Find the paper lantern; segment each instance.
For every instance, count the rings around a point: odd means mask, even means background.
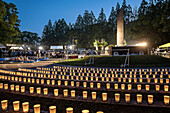
[[[96,81],[98,81],[98,77],[96,77]]]
[[[142,103],[142,95],[141,94],[137,94],[137,103]]]
[[[153,104],[153,95],[148,95],[148,104]]]
[[[73,108],[72,107],[68,107],[67,109],[66,107],[66,113],[73,113]]]
[[[29,78],[27,80],[29,84],[31,81],[31,79]]]
[[[29,102],[26,102],[22,103],[23,112],[25,113],[29,112]]]
[[[125,84],[121,84],[121,89],[124,90],[125,90]]]
[[[130,94],[125,94],[125,99],[126,103],[130,103]]]
[[[120,94],[119,93],[115,93],[115,102],[119,102],[120,100]]]
[[[16,85],[15,87],[15,91],[19,92],[19,85]]]
[[[1,103],[2,110],[7,110],[8,104],[8,100],[2,100]]]
[[[95,112],[98,113],[103,113],[105,112],[99,111]]]
[[[34,113],[40,113],[40,104],[37,104],[33,106],[34,108]]]
[[[77,82],[76,83],[76,87],[79,87],[79,84],[81,83]]]
[[[164,103],[165,105],[169,105],[170,97],[169,99],[170,96],[166,95],[164,95]]]
[[[40,83],[39,79],[36,79],[36,83],[39,84]]]
[[[8,88],[8,84],[4,84],[4,89],[7,90]]]
[[[82,110],[82,113],[89,113],[89,110]]]
[[[83,82],[83,87],[86,88],[87,86],[87,82]]]
[[[30,88],[30,94],[33,94],[34,92],[34,87],[30,87],[29,90]]]
[[[83,99],[87,99],[87,91],[83,91]]]
[[[141,91],[141,85],[139,83],[137,86],[137,90],[140,91]]]
[[[90,88],[93,88],[94,85],[92,81],[90,84]]]
[[[96,100],[96,92],[92,92],[92,100]]]
[[[91,79],[92,82],[94,80],[92,76]]]
[[[139,82],[142,83],[143,79],[141,78],[140,77]]]
[[[50,80],[47,80],[47,85],[50,85]]]
[[[130,84],[128,84],[128,90],[131,90],[132,89],[132,85]]]
[[[58,96],[58,89],[54,89],[54,96]]]
[[[25,91],[25,86],[21,86],[21,92],[24,93]]]
[[[68,95],[68,89],[64,89],[63,91],[64,97],[67,97]]]
[[[14,84],[10,85],[11,92],[12,91],[14,91],[15,87],[14,88]]]
[[[163,79],[160,79],[160,83],[163,83]]]
[[[151,90],[150,89],[150,85],[145,85],[146,92],[147,91]]]
[[[59,79],[58,81],[58,86],[62,85],[61,84],[61,81]]]
[[[49,109],[50,113],[56,113],[56,106],[50,106]]]
[[[44,84],[44,79],[41,79],[41,84]]]
[[[121,82],[121,78],[118,78],[118,82]]]
[[[39,88],[36,88],[37,92],[37,94],[41,94],[41,87],[37,87]]]
[[[149,78],[147,78],[147,82],[150,83],[151,81],[151,79]]]
[[[169,83],[169,79],[166,79],[166,83],[170,84]]]
[[[43,89],[44,95],[48,95],[48,88],[45,88]]]
[[[3,83],[0,83],[0,89],[3,89]]]
[[[13,104],[14,111],[19,111],[20,102],[18,101],[14,101]]]
[[[126,82],[126,78],[123,78],[123,82]]]
[[[35,83],[35,79],[33,77],[32,79],[32,83]]]
[[[75,98],[75,90],[71,90],[71,98]]]
[[[169,91],[169,86],[168,85],[164,85],[164,91],[167,92]]]
[[[118,84],[114,84],[115,91],[116,90],[118,89]]]
[[[154,81],[156,83],[158,83],[158,79],[155,78]]]
[[[107,93],[102,93],[102,99],[103,101],[107,101]]]
[[[99,88],[100,90],[101,84],[102,83],[97,83],[97,88]]]
[[[107,83],[106,86],[107,89],[110,89],[110,83]]]
[[[15,77],[15,81],[18,81],[18,77]]]
[[[52,80],[52,85],[55,85],[55,80]]]
[[[156,85],[156,91],[159,91],[160,89],[160,85]]]
[[[137,78],[134,78],[134,83],[138,82],[137,81]]]
[[[8,76],[8,80],[11,80],[11,78],[12,77]],[[21,78],[21,77],[20,76],[20,78]],[[22,81],[22,80],[21,79],[21,81]]]
[[[74,81],[71,81],[71,86],[74,87]]]
[[[64,81],[65,86],[68,86],[68,81]]]

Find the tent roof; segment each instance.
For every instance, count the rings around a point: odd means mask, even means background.
[[[166,43],[166,44],[159,46],[159,48],[165,48],[170,47],[170,43]]]
[[[0,43],[0,48],[7,48],[5,46]]]

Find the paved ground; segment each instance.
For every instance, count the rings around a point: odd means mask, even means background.
[[[27,68],[25,67],[30,68],[41,66],[45,66],[54,64],[55,61],[61,60],[63,59],[59,58],[57,59],[50,59],[46,61],[42,61],[33,63],[14,63],[4,64],[0,64],[0,69],[12,69],[23,68]]]

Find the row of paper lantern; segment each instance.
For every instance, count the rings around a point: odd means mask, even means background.
[[[20,90],[20,86],[18,85],[12,85],[14,84],[10,85],[10,90],[13,91],[19,92]],[[141,94],[137,94],[137,103],[142,103],[142,96]],[[119,93],[115,93],[115,102],[119,102],[120,100],[120,95]],[[169,96],[165,95],[164,96],[164,102],[166,105],[169,104]],[[130,102],[130,94],[125,94],[125,102],[128,103]],[[153,103],[153,95],[148,95],[148,103],[151,104]],[[102,93],[102,99],[103,101],[107,101],[107,93]],[[97,93],[95,92],[91,92],[92,98],[92,100],[96,100]],[[64,97],[68,97],[68,89],[64,89],[63,91],[63,95]],[[76,91],[75,90],[71,90],[71,98],[75,98]],[[83,91],[83,99],[87,99],[88,98],[87,95],[88,92],[87,91]],[[30,94],[34,94],[34,87],[29,87],[29,92]],[[44,95],[48,95],[48,88],[43,88],[43,93]],[[54,89],[54,96],[58,96],[59,95],[59,91],[58,89]],[[39,94],[41,94],[41,87],[37,87],[36,89],[36,93]],[[21,86],[21,93],[25,93],[25,86]],[[4,84],[4,89],[7,90],[8,88],[8,84]],[[0,83],[0,89],[2,89],[2,88],[1,84],[3,83]]]
[[[98,70],[102,71],[103,70],[118,71],[167,71],[170,69],[168,68],[159,68],[151,69],[152,68],[148,69],[150,68],[142,69],[137,69],[131,68],[133,69],[128,69],[116,68],[118,69],[114,68],[87,68],[89,67],[85,68],[77,67],[72,67],[58,66],[53,66],[54,69],[64,69],[79,70]],[[51,68],[43,68],[37,67],[37,69],[45,69],[43,70],[48,69],[48,70]]]
[[[15,81],[32,83],[43,84],[45,83],[44,80],[44,79],[25,78],[17,77],[13,77],[15,76],[11,77],[12,82],[13,81],[15,80]],[[55,80],[46,80],[46,83],[48,85],[55,85]],[[169,91],[169,85],[164,85],[164,91],[167,92]],[[147,91],[151,90],[150,89],[150,85],[146,84],[148,85],[145,85],[146,92]],[[155,90],[158,91],[160,90],[160,85],[155,85]],[[137,90],[140,91],[142,86],[140,85],[142,84],[138,84],[137,86]],[[110,83],[106,83],[106,88],[108,89],[112,88],[110,86]],[[125,84],[121,84],[121,90],[125,90],[126,88],[125,89]],[[75,81],[71,81],[70,85],[73,87],[75,86]],[[88,85],[87,84],[87,82],[83,82],[83,86],[85,89]],[[127,85],[128,89],[129,90],[133,89],[132,88],[132,85],[130,84]],[[6,76],[4,77],[5,78],[1,77],[2,80],[2,78],[8,80],[6,79],[10,80],[10,76]],[[92,81],[90,84],[90,88],[94,88],[94,84]],[[116,82],[114,85],[114,89],[118,89],[118,85]],[[58,80],[57,83],[58,86],[61,86],[62,85],[60,80]],[[68,81],[64,81],[64,86],[68,86],[68,84],[69,86]],[[101,88],[101,83],[97,83],[97,88]],[[79,87],[80,86],[80,82],[76,82],[76,87]],[[1,88],[2,86],[2,85],[0,86]]]
[[[29,102],[23,102],[22,105],[22,110],[24,113],[28,113],[29,111]],[[13,110],[16,112],[20,111],[20,101],[14,101],[13,104]],[[2,110],[7,110],[8,106],[8,100],[2,100],[1,103]],[[32,107],[34,108],[34,113],[40,113],[41,109],[40,110],[41,106],[40,104],[36,104]],[[49,109],[49,113],[56,113],[56,106],[50,106]],[[73,113],[73,108],[72,107],[68,107],[67,109],[66,107],[66,113]],[[85,110],[87,109],[83,110],[82,109],[82,113],[89,113],[89,110]],[[95,112],[98,113],[103,113],[105,112],[99,111]]]
[[[14,76],[8,76],[0,75],[0,79],[10,80],[15,81],[21,81],[19,82],[23,81],[24,82],[35,83],[35,79],[34,78],[30,79],[32,78],[25,78]],[[135,79],[128,78],[128,82],[130,83],[137,83],[138,79],[140,83],[144,83],[143,80],[144,79],[138,78],[140,79],[134,78]],[[65,76],[67,78],[67,80],[70,80],[70,76],[67,76],[62,75],[64,76],[59,75],[58,78],[59,79],[61,79],[65,80]],[[158,79],[161,84],[165,83],[164,82],[164,79],[159,79],[155,78],[154,81],[154,83],[158,83]],[[46,82],[49,86],[51,82],[52,85],[55,85],[55,80],[46,80]],[[76,80],[79,80],[80,77],[80,80],[83,80],[83,77],[82,76],[78,77],[80,76],[76,76]],[[36,83],[38,84],[40,83],[40,79],[36,79]],[[151,79],[148,78],[147,81],[147,83],[151,83]],[[118,78],[118,82],[122,82],[122,78]],[[44,84],[44,79],[41,79],[41,84]],[[165,79],[167,84],[169,84],[169,79]],[[123,78],[123,82],[126,82],[127,79],[125,78]],[[71,80],[74,80],[74,76],[71,76]],[[111,82],[114,82],[114,78],[111,78]],[[102,81],[105,81],[104,77],[103,79],[102,77]],[[97,82],[98,81],[98,77],[96,77]],[[107,82],[110,82],[108,81],[110,80],[106,79]],[[86,76],[86,80],[88,81],[88,79]],[[93,78],[91,78],[91,81],[93,81]],[[133,82],[132,81],[133,79]]]
[[[133,75],[131,74],[137,75],[135,74],[144,75],[148,75],[146,74],[150,75],[154,75],[152,74],[158,75],[156,74],[161,75],[159,74],[163,75],[164,74],[168,75],[168,71],[164,72],[165,71],[160,72],[160,74],[157,73],[159,72],[155,71],[153,74],[153,72],[149,72],[149,74],[146,72],[141,73],[143,72],[137,72],[131,73],[133,72],[126,73],[128,72],[119,73],[116,71],[112,72],[114,71],[108,72],[106,72],[102,71],[101,73],[98,71],[94,71],[90,72],[92,71],[88,71],[76,70],[78,71],[70,70],[71,71],[67,70],[59,70],[55,71],[52,71],[51,75],[52,74],[60,74],[61,72],[65,72],[65,73],[62,74],[66,74],[66,72],[68,73],[76,73],[77,75],[82,73],[82,74],[86,73],[89,74],[93,73],[94,74],[128,74]],[[29,69],[23,69],[19,68],[19,71],[32,72],[45,73],[49,74],[51,72],[49,71],[44,71]]]

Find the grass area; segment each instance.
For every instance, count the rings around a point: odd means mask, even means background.
[[[145,56],[130,56],[130,66],[128,67],[169,67],[170,65],[170,59],[168,59],[160,56],[143,55]],[[124,64],[125,58],[124,56],[95,56],[94,58],[95,62],[94,64],[88,65],[86,66],[101,67],[120,67],[121,64]],[[59,61],[55,62],[56,63],[65,65],[80,66],[84,66],[85,62],[88,62],[90,58],[88,57],[84,58],[78,59],[72,59],[61,61],[63,62]]]

